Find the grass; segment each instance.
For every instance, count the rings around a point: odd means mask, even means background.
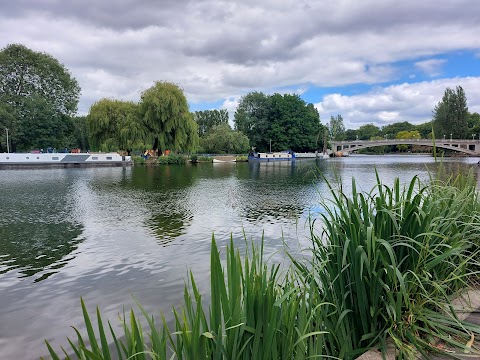
[[[353,359],[374,346],[384,351],[391,340],[400,359],[411,359],[415,350],[428,358],[428,352],[440,352],[434,342],[440,340],[450,346],[470,350],[472,333],[480,333],[480,327],[459,320],[450,305],[451,298],[460,290],[470,286],[478,278],[479,264],[480,204],[473,177],[461,176],[442,181],[434,179],[423,185],[416,176],[404,187],[397,179],[391,187],[383,184],[377,175],[377,185],[369,192],[359,192],[353,179],[351,196],[331,186],[331,202],[324,202],[325,213],[320,216],[324,232],[316,234],[312,223],[312,245],[305,258],[291,257],[292,265],[282,272],[279,264],[266,264],[263,259],[263,244],[249,247],[245,254],[240,254],[231,240],[226,253],[226,263],[223,267],[216,243],[212,238],[211,258],[210,301],[205,304],[191,272],[184,291],[184,306],[174,309],[174,326],[170,329],[163,316],[160,325],[138,305],[148,326],[145,332],[132,309],[128,319],[124,314],[122,341],[109,325],[105,327],[97,308],[98,328],[95,332],[84,302],[82,307],[87,335],[85,340],[77,329],[77,339],[68,341],[72,351],[78,359],[238,359],[297,359],[330,358]],[[47,342],[50,354],[54,360],[60,357]],[[113,345],[109,349],[107,336],[112,339]]]

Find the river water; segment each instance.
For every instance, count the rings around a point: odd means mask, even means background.
[[[320,201],[328,197],[328,188],[324,179],[343,186],[349,191],[352,175],[361,189],[368,190],[375,184],[375,168],[384,183],[391,184],[395,177],[408,182],[415,174],[426,181],[440,166],[429,156],[357,156],[345,158],[275,163],[233,163],[151,167],[5,170],[0,170],[0,359],[34,359],[47,354],[43,339],[49,339],[58,350],[60,345],[67,345],[66,336],[75,337],[70,325],[83,329],[79,297],[84,297],[91,314],[98,305],[106,318],[119,327],[118,314],[134,305],[133,295],[150,313],[171,315],[171,308],[182,301],[184,280],[188,269],[192,269],[200,289],[207,289],[209,272],[209,250],[213,233],[220,249],[224,250],[231,236],[238,247],[245,248],[245,238],[257,242],[264,236],[266,256],[272,261],[282,261],[285,247],[293,252],[309,246],[309,216],[315,218],[323,209]],[[465,172],[472,168],[478,176],[477,158],[444,159],[447,172]]]

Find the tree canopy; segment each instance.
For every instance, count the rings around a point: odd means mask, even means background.
[[[143,124],[147,130],[147,138],[151,141],[153,150],[159,149],[162,152],[168,149],[176,151],[194,151],[198,145],[198,130],[197,125],[190,112],[186,98],[182,90],[177,85],[167,82],[156,82],[154,86],[146,90],[142,93],[139,105],[139,111]]]
[[[467,101],[465,93],[461,86],[457,86],[455,90],[448,88],[445,91],[441,101],[435,106],[433,114],[433,125],[436,137],[442,137],[444,134],[447,138],[451,133],[453,138],[461,139],[468,138],[468,112]]]
[[[76,80],[72,77],[67,69],[49,54],[33,51],[22,45],[12,44],[0,51],[0,126],[9,128],[13,149],[26,150],[37,147],[56,146],[67,146],[68,139],[64,138],[72,126],[70,118],[76,112],[80,94],[80,88]],[[12,116],[4,116],[5,112],[12,114]]]
[[[193,113],[193,117],[196,122],[198,126],[199,136],[203,136],[207,134],[212,128],[221,124],[228,124],[229,118],[228,111],[225,109],[218,110],[214,109],[216,110],[211,110],[197,111]]]
[[[249,152],[249,138],[240,131],[233,131],[228,124],[223,123],[211,128],[207,135],[200,140],[201,147],[204,152],[217,154],[222,153],[236,154]]]
[[[135,148],[144,147],[145,131],[144,127],[139,118],[137,103],[108,99],[102,99],[91,106],[89,114],[87,117],[87,124],[91,142],[94,147],[103,151],[122,150],[129,152]]]
[[[322,126],[318,112],[312,104],[308,104],[297,95],[287,94],[274,94],[268,96],[262,93],[254,92],[248,94],[241,98],[234,119],[236,129],[244,133],[249,139],[251,145],[255,147],[257,151],[268,151],[271,143],[273,151],[277,151],[289,149],[296,151],[314,151],[322,147],[323,141],[322,136],[324,127]]]
[[[329,127],[330,136],[332,140],[344,140],[345,138],[345,128],[342,116],[340,115],[336,115],[338,116],[331,116],[330,120]]]

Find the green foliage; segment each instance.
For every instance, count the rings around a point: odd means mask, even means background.
[[[9,128],[13,150],[30,150],[31,148],[60,147],[68,146],[69,138],[73,129],[70,118],[76,111],[80,93],[80,88],[76,80],[70,74],[66,68],[50,55],[33,51],[22,45],[13,44],[6,47],[0,51],[0,126]]]
[[[357,131],[358,139],[361,140],[369,140],[375,137],[381,136],[381,130],[376,126],[372,124],[367,124],[360,126],[360,127]]]
[[[153,150],[159,149],[162,153],[166,150],[179,151],[195,151],[198,145],[198,132],[197,125],[189,111],[187,100],[182,90],[177,85],[166,82],[156,82],[156,84],[142,93],[139,105],[139,111],[144,125],[148,132],[148,137],[153,146]]]
[[[330,138],[333,140],[337,140],[337,141],[346,139],[345,138],[345,128],[342,116],[340,115],[336,115],[338,116],[331,116],[330,121],[328,128],[329,127]]]
[[[389,139],[390,138],[395,138],[397,133],[401,132],[402,131],[411,131],[415,130],[415,125],[412,124],[406,121],[403,122],[399,122],[383,126],[382,129],[382,134],[380,135],[387,135]],[[431,130],[431,126],[429,131],[430,132]]]
[[[213,157],[207,156],[199,156],[198,159],[199,162],[213,162]]]
[[[309,151],[314,151],[323,146],[323,141],[321,137],[324,128],[321,124],[318,112],[312,104],[306,104],[298,95],[284,94],[275,94],[268,96],[262,93],[254,92],[248,94],[241,98],[235,116],[235,129],[240,131],[248,137],[250,144],[258,151],[269,151],[271,141],[273,151],[277,151],[289,149],[300,152]]]
[[[420,138],[425,139],[431,139],[432,137],[432,122],[431,121],[421,124],[415,126],[413,130],[415,130],[419,132],[420,134]]]
[[[134,163],[135,164],[141,165],[145,164],[146,161],[144,157],[142,156],[132,156],[132,160]]]
[[[236,162],[247,162],[248,160],[248,156],[237,156],[235,159]]]
[[[174,164],[181,165],[186,164],[187,160],[187,157],[182,155],[171,153],[169,155],[165,156],[160,156],[158,159],[158,164],[164,164],[162,165],[170,164]]]
[[[175,320],[174,331],[169,328],[162,315],[162,327],[139,305],[148,326],[149,335],[147,340],[140,321],[132,310],[129,315],[130,321],[123,314],[123,337],[116,335],[109,322],[105,326],[97,308],[96,314],[98,331],[93,325],[83,300],[81,304],[89,345],[76,328],[77,341],[68,340],[74,354],[80,359],[147,359],[165,359],[169,358],[186,359],[302,359],[324,355],[323,331],[319,330],[321,324],[312,322],[324,304],[313,307],[309,305],[309,297],[314,295],[303,291],[305,287],[294,278],[293,273],[281,274],[279,265],[267,265],[263,259],[263,244],[259,248],[251,247],[243,257],[234,247],[232,239],[226,253],[226,265],[222,266],[216,242],[212,239],[210,266],[210,307],[205,306],[192,273],[189,274],[189,282],[185,285],[183,306],[173,310]],[[52,359],[59,359],[58,355],[46,340],[47,346]],[[113,344],[110,348],[106,341],[108,331],[113,339]]]
[[[190,161],[193,163],[197,163],[198,161],[198,155],[194,154],[193,153],[190,157]]]
[[[199,141],[204,152],[217,154],[224,153],[234,154],[239,153],[244,153],[248,152],[250,147],[248,138],[241,131],[233,131],[228,124],[221,124],[217,126],[214,126],[206,136]]]
[[[223,124],[228,124],[229,117],[226,109],[222,109],[220,110],[213,110],[197,111],[193,113],[193,117],[197,124],[198,128],[199,136],[202,137],[206,135],[213,127]]]
[[[456,91],[449,88],[446,89],[441,101],[434,107],[433,124],[435,133],[440,139],[444,135],[448,138],[451,133],[453,138],[460,139],[468,138],[468,112],[467,101],[465,93],[461,86],[457,86]]]
[[[95,149],[99,149],[103,151],[108,151],[125,150],[129,152],[133,149],[142,148],[145,135],[145,130],[138,117],[138,109],[136,103],[123,101],[107,99],[102,99],[91,106],[87,119],[88,130],[90,137],[90,142]]]
[[[440,339],[448,345],[461,348],[470,338],[470,331],[479,331],[480,327],[458,321],[450,305],[450,299],[459,289],[469,285],[471,279],[478,276],[478,234],[480,230],[479,215],[480,205],[474,181],[470,180],[462,183],[461,178],[445,183],[433,179],[431,184],[422,185],[416,177],[403,188],[397,178],[391,188],[382,183],[377,175],[377,184],[369,193],[357,192],[357,184],[352,179],[352,193],[348,195],[331,187],[334,204],[325,204],[325,213],[320,215],[325,228],[322,234],[313,237],[312,261],[307,265],[294,259],[295,264],[307,283],[316,288],[312,302],[334,304],[321,319],[327,332],[325,343],[329,353],[344,359],[351,359],[378,343],[385,350],[387,338],[391,338],[398,351],[400,359],[410,359],[415,348],[424,354],[426,350],[439,352],[432,344],[435,339]]]
[[[400,132],[396,134],[396,138],[399,139],[420,139],[421,137],[420,133],[416,130],[412,130],[414,131],[400,131]],[[401,144],[403,145],[399,145],[395,146],[401,151],[407,151],[407,150],[412,148],[412,145],[406,145]]]

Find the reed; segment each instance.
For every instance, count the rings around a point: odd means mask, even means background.
[[[352,180],[352,192],[350,196],[330,186],[333,204],[325,204],[326,213],[320,215],[324,225],[323,233],[319,235],[312,234],[311,260],[308,264],[293,259],[294,264],[305,282],[316,288],[314,303],[322,302],[332,304],[330,310],[321,314],[322,330],[327,331],[325,337],[326,353],[345,359],[354,358],[375,345],[385,351],[387,339],[392,339],[400,358],[412,358],[413,351],[417,350],[425,356],[427,351],[439,351],[433,346],[435,338],[455,347],[466,347],[473,331],[479,333],[479,327],[459,321],[450,306],[450,297],[460,289],[470,286],[472,280],[478,277],[479,235],[480,231],[478,194],[471,177],[459,177],[443,182],[433,179],[427,185],[423,185],[416,176],[407,186],[401,186],[398,178],[390,188],[382,183],[377,174],[377,184],[368,194],[356,191],[356,182]]]
[[[321,355],[325,346],[323,340],[325,332],[320,330],[321,323],[314,323],[313,319],[318,317],[323,305],[310,306],[309,298],[312,294],[305,292],[306,287],[295,279],[292,272],[280,273],[280,265],[267,265],[263,259],[263,244],[257,248],[253,244],[243,256],[234,248],[232,239],[227,250],[226,266],[222,266],[218,249],[213,237],[210,262],[211,270],[210,284],[211,288],[209,307],[203,301],[191,272],[184,291],[184,306],[174,309],[174,329],[170,329],[163,316],[161,326],[138,304],[140,310],[148,323],[148,337],[145,337],[141,324],[134,311],[130,311],[130,322],[123,316],[123,340],[115,333],[110,323],[105,328],[98,308],[97,313],[98,328],[95,332],[83,299],[81,303],[89,344],[75,328],[77,336],[76,342],[68,339],[72,351],[78,359],[110,359],[114,357],[120,359],[203,359],[304,359],[308,357]],[[50,344],[46,342],[52,359],[59,359],[59,356]],[[107,341],[107,335],[112,337],[114,345],[109,347]],[[115,354],[111,354],[111,348],[116,349]],[[62,348],[65,355],[69,353]]]

